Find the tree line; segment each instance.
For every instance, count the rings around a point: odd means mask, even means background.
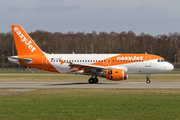
[[[30,36],[43,51],[47,53],[56,53],[65,54],[74,52],[75,54],[82,53],[102,53],[106,54],[113,53],[145,53],[159,55],[163,57],[168,61],[172,63],[176,63],[180,62],[180,33],[176,32],[174,33],[170,33],[167,35],[163,35],[153,36],[149,34],[142,33],[138,35],[131,31],[126,32],[122,31],[121,33],[111,32],[109,33],[105,32],[101,32],[97,33],[96,31],[92,31],[91,33],[77,32],[78,33],[71,32],[65,33],[57,32],[53,32],[55,33],[39,30],[37,30],[34,32],[29,33]],[[20,67],[16,65],[9,62],[8,63],[6,58],[4,57],[10,56],[17,55],[17,53],[12,33],[8,32],[9,33],[0,33],[0,54],[1,52],[0,61],[1,61],[0,66],[8,68],[11,67]]]

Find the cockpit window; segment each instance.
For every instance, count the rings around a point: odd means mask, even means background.
[[[164,59],[158,59],[157,62],[166,62],[166,60]]]

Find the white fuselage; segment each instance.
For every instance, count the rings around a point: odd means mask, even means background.
[[[118,54],[45,54],[50,63],[61,73],[68,73],[68,72],[73,70],[74,69],[69,69],[70,67],[68,62],[72,62],[73,64],[77,64],[90,65],[100,60],[102,60],[115,56],[120,55]],[[104,62],[102,63],[105,67],[112,68],[125,67],[129,70],[125,73],[130,74],[151,74],[162,73],[170,71],[174,68],[172,64],[168,62],[162,61],[163,62],[158,62],[158,59],[154,59],[152,60],[137,62],[121,64],[123,63],[119,60],[115,61],[117,62],[116,65],[113,65],[113,61],[111,60],[108,62]],[[59,58],[60,59],[64,61],[67,62],[61,65],[60,64]],[[82,71],[78,71],[79,74],[83,72]],[[77,72],[76,73],[77,75]]]

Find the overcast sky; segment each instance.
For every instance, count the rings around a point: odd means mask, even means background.
[[[102,31],[109,32],[113,31],[119,33],[123,31],[127,32],[131,30],[137,35],[143,32],[155,36],[159,34],[167,34],[170,32],[180,32],[180,0],[0,0],[0,32],[7,32],[11,31],[10,25],[15,24],[21,25],[27,32],[32,32],[36,30],[43,30],[51,32],[61,32],[66,33],[69,31],[80,32],[84,31],[86,33],[93,32],[91,31],[104,32]]]

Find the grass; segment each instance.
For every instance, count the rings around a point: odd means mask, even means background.
[[[76,75],[58,74],[0,74],[0,81],[38,81],[40,82],[45,81],[43,82],[50,81],[60,81],[77,82],[87,82],[90,77],[91,76],[81,75]],[[150,80],[153,82],[180,82],[180,74],[158,74],[156,75],[152,75],[150,76]],[[124,82],[145,82],[146,80],[146,75],[129,75],[129,77],[128,79],[123,81]],[[110,81],[105,78],[98,77],[100,83],[101,82],[107,82]]]
[[[44,90],[38,90],[25,93],[8,96],[0,96],[0,116],[1,120],[25,120],[23,119],[30,120],[32,119],[37,120],[59,120],[85,120],[116,120],[125,119],[136,120],[143,119],[149,120],[156,119],[160,120],[179,119],[180,117],[179,110],[180,112],[180,90],[128,90],[96,89],[48,89]]]
[[[0,74],[57,74],[55,73],[46,71],[35,69],[37,70],[29,70],[31,69],[27,70],[29,69],[21,70],[15,70],[11,69],[13,70],[9,69],[11,70],[0,70]]]
[[[38,120],[85,120],[112,120],[127,119],[134,120],[145,119],[149,120],[156,119],[160,120],[179,119],[180,117],[179,110],[180,112],[180,90],[135,90],[101,89],[42,89],[24,93],[11,95],[0,95],[0,120],[33,120],[31,119]],[[19,74],[20,72],[8,72],[0,75],[0,81],[70,81],[74,82],[81,81],[86,82],[91,76],[86,76],[80,75],[76,76],[74,75],[52,74],[46,74],[46,72],[41,72],[37,74],[27,72]],[[161,82],[164,81],[180,82],[180,71],[177,72],[169,73],[167,74],[153,75],[152,74],[150,78],[152,82],[159,81]],[[146,78],[146,75],[129,75],[127,82],[145,82]],[[99,78],[100,82],[104,81],[108,81],[104,78]],[[1,92],[8,89],[0,89]]]
[[[180,71],[178,70],[175,70],[168,72],[162,74],[180,74]]]

